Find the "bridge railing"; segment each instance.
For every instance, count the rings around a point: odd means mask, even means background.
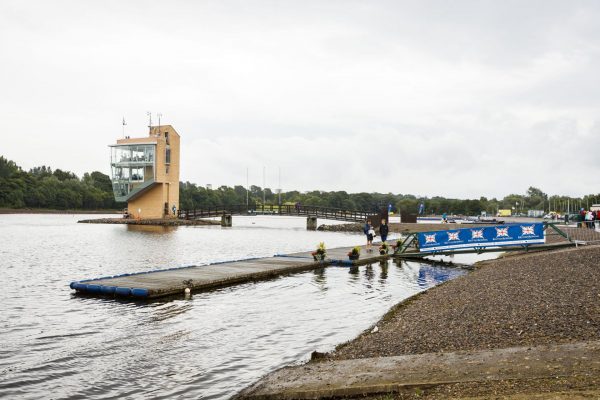
[[[194,209],[178,211],[178,217],[182,219],[192,219],[217,217],[224,214],[245,215],[285,215],[314,216],[320,218],[356,222],[364,221],[370,217],[374,217],[378,213],[358,210],[346,210],[338,208],[300,205],[285,205],[263,204],[261,205],[240,205],[218,206],[211,206]]]
[[[600,243],[600,221],[577,221],[570,224],[558,223],[544,223],[549,227],[550,227],[560,235],[569,241],[578,244],[593,244]]]

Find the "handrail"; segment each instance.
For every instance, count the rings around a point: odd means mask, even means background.
[[[261,205],[233,205],[211,206],[200,209],[188,210],[178,210],[178,217],[182,219],[191,219],[217,217],[226,214],[235,214],[239,215],[256,214],[299,215],[315,216],[321,218],[348,221],[359,222],[363,221],[377,213],[361,210],[347,210],[338,208],[328,207],[296,205],[285,205],[263,204]]]

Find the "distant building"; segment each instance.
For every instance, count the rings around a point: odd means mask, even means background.
[[[545,215],[545,211],[543,210],[528,210],[527,215],[529,217],[542,217]]]
[[[137,138],[127,138],[117,140],[117,144],[111,145],[111,164],[113,191],[117,201],[126,202],[129,215],[134,218],[158,218],[173,217],[179,209],[180,139],[179,135],[171,125],[151,126],[149,136]]]

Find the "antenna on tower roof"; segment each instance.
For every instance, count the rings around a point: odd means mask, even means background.
[[[151,112],[149,111],[148,110],[147,114],[149,118],[149,125],[148,125],[150,133],[151,133],[152,121]]]

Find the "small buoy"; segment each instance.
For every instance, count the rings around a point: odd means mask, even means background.
[[[192,292],[191,291],[190,288],[188,288],[186,287],[184,291],[185,294],[188,295]]]
[[[377,330],[379,330],[377,326],[375,326],[371,332],[371,333],[375,333],[379,331]]]

